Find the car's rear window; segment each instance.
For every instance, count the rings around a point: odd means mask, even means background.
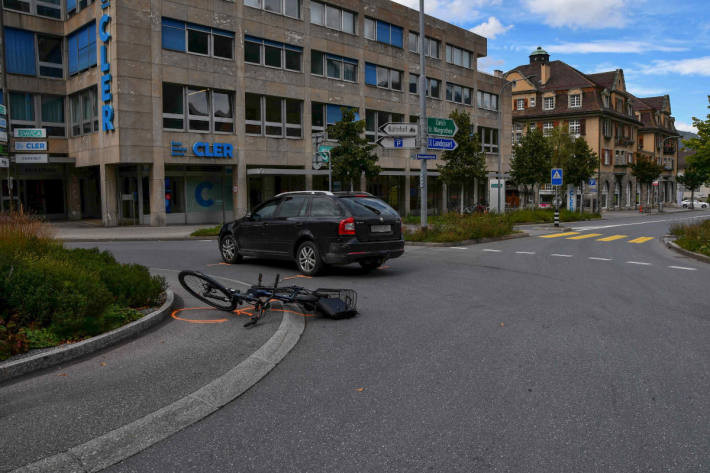
[[[392,216],[399,217],[399,214],[391,207],[383,201],[372,197],[342,197],[341,201],[353,216],[360,217],[387,216]]]

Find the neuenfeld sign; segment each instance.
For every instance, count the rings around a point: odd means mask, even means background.
[[[428,117],[427,121],[428,123],[428,134],[432,135],[448,137],[453,137],[458,130],[458,128],[454,121],[455,120],[442,118]]]
[[[38,141],[32,142],[26,142],[14,141],[14,147],[16,151],[47,151],[47,141],[39,142]]]
[[[23,128],[19,128],[14,130],[14,138],[46,138],[46,129],[42,128],[29,128],[25,129]]]

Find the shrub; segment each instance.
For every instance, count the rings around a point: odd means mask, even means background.
[[[676,243],[683,248],[688,250],[710,256],[710,219],[705,221],[689,224],[676,224],[672,225],[670,230],[672,234],[678,237]]]
[[[17,319],[13,316],[6,319],[0,318],[0,361],[14,355],[26,352],[29,345],[24,333],[17,321]]]
[[[409,241],[448,242],[470,240],[502,236],[512,233],[512,224],[505,215],[487,214],[474,214],[462,216],[458,214],[450,213],[433,220],[426,230],[419,230],[405,234],[405,239]]]

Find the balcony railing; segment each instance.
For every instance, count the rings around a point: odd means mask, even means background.
[[[663,166],[665,170],[673,170],[673,164],[674,160],[672,159],[664,159]]]
[[[626,156],[615,156],[614,159],[614,166],[626,166],[628,165],[627,161]]]
[[[615,139],[615,144],[618,146],[630,146],[634,144],[634,140],[630,137],[618,136]]]
[[[663,149],[663,154],[668,155],[670,155],[675,154],[676,150],[675,147],[671,147],[665,146]]]

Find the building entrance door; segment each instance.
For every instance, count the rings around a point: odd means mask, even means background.
[[[119,203],[119,218],[122,223],[138,224],[140,220],[140,214],[139,201],[140,203],[138,180],[136,176],[120,176]]]

